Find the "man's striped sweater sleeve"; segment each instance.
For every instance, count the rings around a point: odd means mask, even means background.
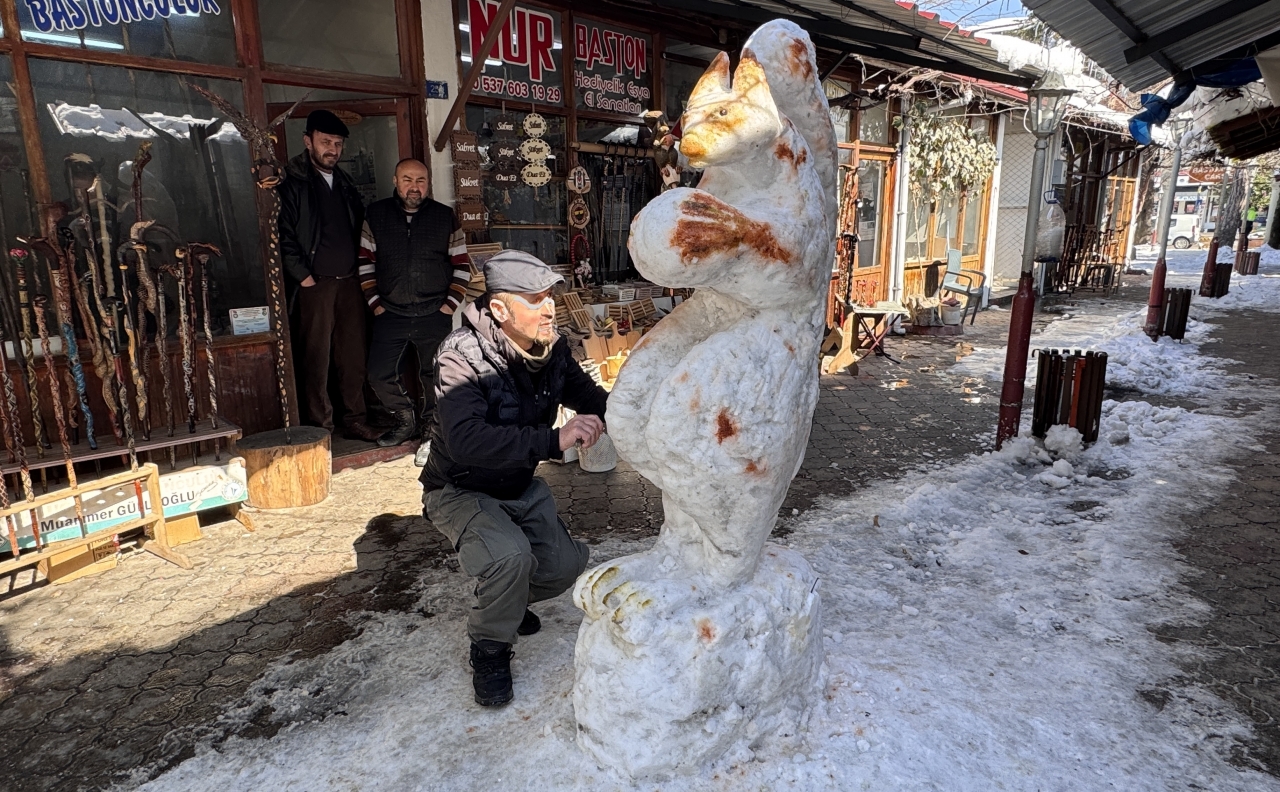
[[[464,302],[471,275],[471,264],[466,245],[465,232],[458,226],[455,218],[455,227],[449,241],[449,251],[450,260],[453,270],[447,297],[441,311],[447,314],[451,314]]]
[[[378,293],[376,275],[376,244],[369,225],[366,220],[362,228],[358,256],[358,275],[365,298],[370,308],[376,310],[380,304],[380,297]]]

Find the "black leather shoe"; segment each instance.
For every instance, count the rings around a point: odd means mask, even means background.
[[[382,447],[396,446],[404,443],[413,437],[417,422],[413,410],[403,410],[395,413],[396,424],[377,440],[377,444]]]
[[[538,616],[531,611],[527,609],[521,622],[517,629],[518,635],[527,636],[540,632],[541,622]]]
[[[376,442],[384,433],[384,431],[376,429],[362,422],[354,422],[346,426],[344,433],[347,438],[362,440],[368,442]]]
[[[505,705],[513,699],[512,678],[510,667],[510,660],[514,654],[510,644],[487,640],[472,642],[470,652],[470,664],[473,669],[473,684],[476,702],[482,706],[492,707]]]

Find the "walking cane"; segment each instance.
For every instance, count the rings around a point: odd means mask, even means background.
[[[209,382],[209,394],[211,427],[216,430],[218,426],[217,387],[209,301],[209,284],[208,265],[212,256],[221,256],[221,251],[215,246],[198,243],[193,243],[190,248],[200,266],[200,285],[206,357],[206,365]]]
[[[127,276],[128,267],[126,253],[129,248],[127,244],[121,246],[117,253],[118,266],[121,272],[121,290],[123,313],[123,326],[128,344],[130,371],[135,387],[135,400],[137,405],[139,426],[145,439],[149,439],[147,383],[142,368],[145,363],[141,358],[138,332],[133,323],[131,302]],[[118,315],[114,319],[120,327]]]
[[[45,448],[50,447],[46,439],[36,383],[36,373],[34,359],[34,345],[31,334],[31,326],[29,296],[27,288],[25,263],[28,255],[26,251],[18,248],[9,250],[9,256],[14,263],[19,293],[19,305],[22,329],[22,352],[25,362],[24,385],[27,391],[32,413],[33,430],[38,458],[43,458]],[[47,470],[40,468],[42,492],[48,492]]]
[[[69,270],[77,301],[85,327],[87,340],[93,353],[93,364],[102,386],[102,395],[108,411],[117,445],[123,445],[124,441],[112,372],[107,353],[111,335],[110,315],[102,301],[102,279],[86,205],[86,213],[72,222],[71,229],[85,253],[88,270],[87,283],[78,278],[74,266]],[[90,292],[99,315],[96,320],[90,306]]]
[[[47,239],[24,240],[34,250],[38,250],[45,256],[49,271],[61,337],[63,341],[68,371],[75,387],[68,392],[77,394],[80,411],[84,418],[88,445],[91,450],[97,449],[93,416],[87,400],[87,386],[74,329],[74,320],[69,290],[65,277],[75,267],[69,266],[68,246],[55,246]],[[91,338],[94,331],[87,318],[85,323],[87,339]]]
[[[190,312],[193,301],[189,300],[192,276],[191,256],[188,250],[180,249],[174,252],[178,261],[176,267],[179,316],[179,337],[182,354],[183,383],[188,404],[188,417],[189,433],[196,433],[197,409],[194,388],[194,364],[193,319]]]
[[[11,419],[6,398],[0,398],[0,429],[3,433],[3,441],[6,448],[10,450],[10,458],[14,459],[13,447],[10,424]],[[21,550],[19,546],[16,529],[16,516],[9,514],[5,519],[10,547],[15,560],[21,557]],[[0,475],[0,507],[7,511],[11,506],[8,490],[8,484],[7,477]],[[7,380],[7,361],[0,352],[0,365],[5,366],[5,377]],[[3,337],[3,328],[0,328],[0,337]]]
[[[59,384],[47,326],[44,313],[47,297],[38,294],[34,302],[36,319],[54,410],[69,485],[73,492],[73,501],[82,537],[88,536],[88,531],[81,496],[75,491],[78,486],[66,424],[63,414]]]
[[[34,502],[35,494],[25,450],[25,442],[22,433],[16,393],[4,356],[0,354],[0,383],[3,387],[6,406],[5,415],[5,434],[4,441],[10,453],[16,458],[19,469],[19,476],[26,500]],[[33,507],[30,511],[31,528],[37,551],[42,549],[38,515]],[[0,349],[2,349],[5,341],[3,330],[0,327]],[[15,552],[17,552],[16,534],[10,534]]]
[[[120,350],[121,345],[119,334],[121,308],[127,314],[127,305],[118,299],[113,301],[111,306],[112,328],[110,345],[115,375],[114,376],[118,389],[118,400],[121,407],[120,417],[125,437],[131,469],[136,471],[138,467],[135,439],[128,395],[127,384],[128,380],[124,367],[123,357]]]

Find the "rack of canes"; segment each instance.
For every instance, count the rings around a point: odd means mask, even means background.
[[[46,298],[42,294],[33,301],[35,323],[38,328],[47,386],[54,411],[68,483],[67,487],[37,495],[32,480],[15,385],[6,361],[0,361],[0,385],[4,393],[0,404],[0,423],[5,448],[14,462],[4,467],[5,476],[0,476],[0,513],[10,558],[0,560],[0,574],[48,562],[60,555],[136,530],[144,531],[143,548],[185,569],[192,568],[191,560],[171,547],[164,519],[158,467],[153,464],[138,465],[135,448],[129,448],[129,470],[82,484],[77,479],[52,349],[45,317]],[[136,516],[110,526],[109,531],[90,532],[86,518],[84,503],[114,490],[131,490],[136,506]],[[59,520],[46,515],[61,505],[65,511],[67,501],[74,513],[74,521],[80,536],[51,542],[44,529]],[[8,473],[15,474],[21,488],[10,498]],[[39,379],[33,378],[30,396],[33,404],[38,403]],[[0,328],[0,347],[8,341]],[[132,440],[131,427],[126,424]]]

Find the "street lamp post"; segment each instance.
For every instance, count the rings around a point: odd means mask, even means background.
[[[1171,116],[1166,125],[1174,140],[1174,145],[1169,175],[1164,193],[1159,206],[1157,236],[1158,258],[1153,271],[1148,303],[1148,311],[1143,331],[1154,341],[1158,341],[1161,332],[1160,323],[1160,315],[1163,303],[1167,269],[1166,257],[1168,237],[1182,155],[1182,137],[1186,127],[1186,121],[1176,120]]]
[[[1013,300],[997,430],[996,447],[1000,448],[1005,441],[1017,436],[1023,403],[1026,372],[1035,300],[1033,281],[1034,258],[1049,139],[1060,125],[1070,97],[1074,92],[1066,87],[1061,75],[1049,70],[1028,91],[1027,127],[1036,137],[1019,288]]]

